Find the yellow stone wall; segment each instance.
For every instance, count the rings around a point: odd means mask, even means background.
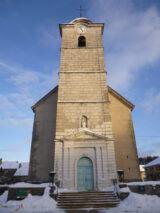
[[[132,120],[131,109],[118,99],[110,92],[109,93],[109,99],[111,103],[110,105],[111,115],[112,122],[113,136],[115,139],[115,144],[114,142],[115,148],[116,164],[117,170],[124,170],[124,178],[129,181],[134,180],[140,179],[139,166],[137,152],[135,138]]]

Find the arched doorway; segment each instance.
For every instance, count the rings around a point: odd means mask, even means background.
[[[92,160],[86,157],[83,157],[79,159],[77,166],[77,186],[78,190],[83,191],[92,190],[94,189],[94,185],[93,170],[93,165]]]

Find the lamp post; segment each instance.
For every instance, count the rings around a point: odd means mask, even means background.
[[[49,174],[50,182],[52,183],[52,187],[53,186],[55,174],[57,173],[54,171],[50,171]]]
[[[117,171],[119,179],[120,182],[124,182],[124,171],[123,170],[119,170]]]
[[[54,182],[54,178],[56,173],[55,171],[50,171],[49,173],[49,177],[51,184],[49,192],[50,193],[50,197],[51,197],[56,200],[58,195],[58,189],[54,184],[53,186]],[[57,193],[55,193],[56,187],[57,189]]]

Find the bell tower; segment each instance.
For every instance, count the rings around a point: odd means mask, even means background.
[[[110,112],[106,77],[106,73],[104,59],[104,52],[102,38],[104,23],[92,23],[90,20],[80,17],[67,24],[60,24],[60,33],[62,38],[60,67],[56,122],[55,145],[55,163],[54,167],[56,174],[56,178],[60,183],[61,187],[72,189],[85,190],[100,189],[112,185],[112,180],[116,178],[116,169],[114,147],[114,139],[112,133],[112,125]],[[92,170],[90,169],[86,170],[91,172],[85,172],[85,165],[88,162],[92,162],[88,165],[92,165]],[[84,179],[88,179],[88,183],[85,183]],[[83,166],[77,166],[82,164]]]

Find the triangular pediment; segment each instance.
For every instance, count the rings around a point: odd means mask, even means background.
[[[82,129],[78,131],[77,132],[77,133],[70,135],[65,136],[63,139],[64,140],[85,140],[83,139],[88,140],[105,140],[109,139],[105,136],[97,134],[87,129]]]

